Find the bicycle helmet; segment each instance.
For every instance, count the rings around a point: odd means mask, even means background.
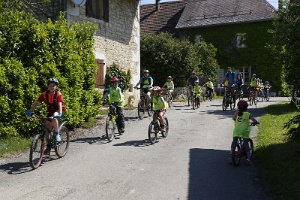
[[[154,86],[153,89],[153,91],[156,91],[161,92],[163,90],[158,86]]]
[[[199,80],[197,80],[193,83],[199,83]]]
[[[172,79],[172,77],[170,76],[168,76],[167,79]]]
[[[252,74],[252,76],[256,76],[256,74]]]
[[[243,100],[240,100],[237,105],[239,110],[243,109],[247,109],[248,105],[247,101]]]
[[[149,73],[149,70],[144,70],[143,73]]]
[[[110,82],[118,82],[120,80],[116,77],[112,77],[110,80]]]
[[[47,85],[49,85],[51,83],[55,83],[57,86],[58,84],[59,83],[57,79],[53,78],[49,78],[47,81]]]
[[[269,81],[265,81],[265,84],[269,84]]]
[[[211,81],[211,78],[208,78],[208,81]]]

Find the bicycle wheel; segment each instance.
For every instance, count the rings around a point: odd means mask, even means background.
[[[248,145],[249,145],[250,153],[250,158],[252,158],[254,151],[254,147],[252,139],[249,138]]]
[[[144,110],[145,102],[144,100],[140,100],[140,102],[138,104],[138,115],[140,119],[143,119],[144,114],[145,114]]]
[[[226,106],[226,97],[224,95],[222,103],[222,110],[225,111],[226,111],[227,107]]]
[[[116,124],[114,120],[112,120],[111,116],[108,116],[106,119],[106,135],[109,142],[112,142],[114,139],[115,132],[116,126]]]
[[[56,155],[60,158],[65,156],[68,151],[69,147],[70,138],[68,129],[64,126],[62,126],[59,132],[59,133],[61,137],[61,141],[59,142],[55,142],[54,145]]]
[[[37,169],[41,164],[43,159],[45,145],[44,142],[44,138],[39,135],[40,134],[36,135],[31,145],[30,150],[29,161],[30,165],[33,169]]]
[[[153,115],[154,111],[153,110],[153,105],[151,101],[150,106],[147,110],[149,118],[150,117]]]
[[[240,163],[240,159],[241,159],[238,155],[239,150],[240,152],[240,146],[238,145],[236,145],[232,152],[232,156],[231,154],[232,158],[232,162],[234,166],[238,166]]]
[[[165,124],[165,131],[163,132],[164,131],[161,132],[163,137],[166,138],[168,136],[169,126],[168,120],[167,117],[163,117]]]
[[[192,109],[195,110],[195,97],[193,97],[192,100],[191,105],[192,103]]]
[[[153,144],[157,141],[157,137],[159,130],[159,125],[157,121],[153,121],[149,124],[148,129],[148,138],[151,144]]]

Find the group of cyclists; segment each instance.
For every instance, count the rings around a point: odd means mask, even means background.
[[[143,110],[150,109],[154,110],[153,119],[159,119],[162,131],[164,131],[165,127],[163,117],[168,107],[168,104],[160,94],[165,87],[167,92],[172,98],[172,93],[174,89],[174,85],[172,77],[168,75],[166,83],[161,87],[157,86],[153,86],[153,79],[150,75],[148,70],[143,70],[143,76],[133,88],[137,88],[140,84],[143,93],[146,97],[146,106]],[[54,78],[50,78],[47,82],[48,89],[40,95],[38,99],[26,113],[29,117],[33,111],[40,103],[44,102],[48,107],[48,113],[47,117],[53,117],[53,120],[47,122],[45,126],[54,128],[55,136],[57,141],[61,140],[58,130],[58,119],[62,117],[66,109],[64,105],[64,100],[62,95],[58,90],[58,80]],[[233,133],[233,139],[232,146],[236,145],[237,137],[249,138],[249,127],[250,119],[256,123],[258,123],[247,110],[248,105],[247,101],[241,100],[237,103],[238,109],[234,114],[233,119],[235,122],[235,127]],[[119,81],[117,77],[113,77],[110,79],[111,85],[105,92],[103,96],[102,101],[109,95],[109,104],[118,103],[116,111],[118,116],[116,122],[119,130],[123,133],[125,130],[124,116],[122,110],[124,103],[124,98],[118,84]],[[233,72],[231,68],[229,67],[222,83],[225,87],[229,88],[235,102],[235,87],[242,92],[241,88],[244,83],[243,82],[242,74]],[[201,88],[199,85],[199,79],[193,71],[187,81],[188,86],[196,98],[200,101]],[[263,89],[270,89],[270,85],[267,80],[264,85],[261,80],[256,78],[256,74],[253,74],[250,80],[250,89],[257,95],[258,92]],[[207,86],[207,92],[209,96],[214,93],[214,85],[210,77],[207,82],[202,86]],[[250,148],[246,146],[246,151]],[[151,97],[151,92],[154,95]]]

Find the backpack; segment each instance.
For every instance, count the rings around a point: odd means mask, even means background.
[[[50,108],[55,108],[56,103],[57,99],[57,94],[58,90],[57,89],[54,93],[53,101],[52,105],[48,100],[48,96],[49,92],[47,89],[46,94],[46,103],[49,109]]]

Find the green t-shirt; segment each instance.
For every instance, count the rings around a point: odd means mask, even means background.
[[[199,95],[201,92],[201,88],[198,84],[198,86],[194,86],[194,91],[193,89],[194,95],[197,95],[195,96]]]
[[[241,116],[237,116],[237,118],[234,125],[235,126],[233,132],[233,137],[236,137],[249,138],[250,130],[250,113],[248,112],[243,112],[243,115]]]

